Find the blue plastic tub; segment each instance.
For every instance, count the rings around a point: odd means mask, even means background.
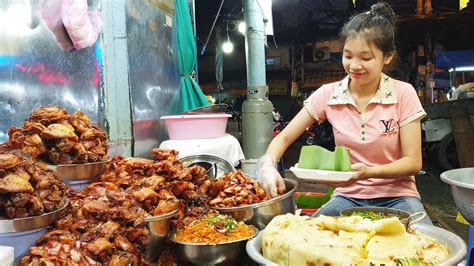
[[[66,181],[68,185],[72,187],[76,192],[82,191],[84,187],[91,183],[90,180],[78,180],[76,181]]]
[[[19,232],[11,233],[0,233],[0,245],[13,247],[14,249],[15,260],[20,257],[24,255],[28,250],[31,245],[35,244],[36,240],[40,238],[47,230],[47,227],[43,227],[35,230]]]

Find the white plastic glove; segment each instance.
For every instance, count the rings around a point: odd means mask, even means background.
[[[285,189],[285,185],[283,179],[279,173],[276,168],[276,161],[274,157],[265,153],[257,162],[256,167],[256,171],[259,183],[261,184],[266,193],[271,195],[273,197],[277,196],[284,193]]]

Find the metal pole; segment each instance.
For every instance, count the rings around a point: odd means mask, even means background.
[[[197,44],[196,20],[195,11],[195,0],[189,0],[188,3],[188,5],[190,9],[192,14],[191,17],[191,22],[192,20],[194,38]],[[196,53],[196,55],[195,62],[196,60],[195,67],[195,80],[199,85],[199,74],[198,57],[198,53]]]
[[[246,43],[245,41],[246,49],[247,75],[247,86],[266,86],[265,61],[265,46],[264,23],[263,12],[258,4],[257,0],[244,0],[244,17],[247,29],[246,30]]]
[[[247,78],[247,99],[242,106],[242,136],[243,150],[247,160],[255,160],[264,154],[272,138],[273,125],[272,112],[273,108],[272,104],[268,99],[268,88],[266,85],[265,60],[265,46],[264,23],[263,12],[257,0],[244,0],[244,15],[246,26],[245,42],[246,54]]]
[[[126,26],[126,13],[124,1],[104,1],[103,11],[104,17],[103,50],[104,76],[104,85],[101,89],[101,100],[99,113],[100,125],[107,130],[109,144],[113,154],[119,154],[126,157],[133,156],[133,137],[132,120],[128,66],[128,56]]]

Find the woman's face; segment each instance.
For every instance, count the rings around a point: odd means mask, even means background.
[[[389,63],[394,55],[385,56],[381,50],[374,45],[372,45],[359,36],[346,40],[343,51],[343,67],[350,77],[353,84],[358,86],[367,85],[371,85],[374,83],[378,84],[384,65]]]

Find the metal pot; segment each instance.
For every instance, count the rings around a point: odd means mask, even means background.
[[[288,213],[294,214],[296,209],[294,194],[298,186],[298,182],[291,179],[284,179],[286,189],[286,193],[277,197],[268,200],[263,202],[244,206],[227,208],[213,207],[212,209],[219,211],[220,213],[229,215],[238,221],[243,221],[244,223],[253,225],[259,229],[262,230],[275,216]]]
[[[147,226],[149,230],[150,234],[150,240],[146,252],[147,256],[150,261],[155,261],[159,256],[163,248],[163,244],[164,244],[167,238],[169,231],[169,225],[172,217],[176,216],[178,209],[173,210],[173,211],[160,215],[145,218],[144,221],[148,223]]]
[[[199,265],[213,265],[223,263],[235,262],[244,251],[245,253],[245,246],[247,241],[257,235],[259,231],[258,229],[254,227],[255,232],[252,236],[242,239],[214,244],[202,243],[190,243],[177,241],[171,238],[169,239],[176,244],[176,248],[174,249],[179,259],[183,261]]]

